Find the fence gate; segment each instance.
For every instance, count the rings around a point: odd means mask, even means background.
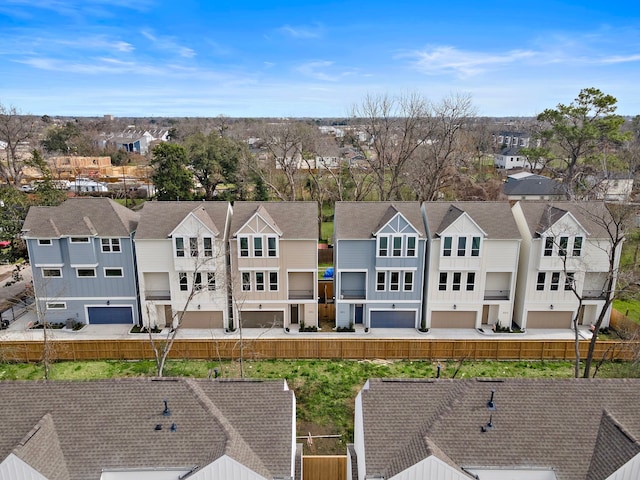
[[[303,456],[303,480],[347,480],[347,457],[344,455],[336,455],[334,456]]]

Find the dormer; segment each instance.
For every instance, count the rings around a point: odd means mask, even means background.
[[[173,241],[174,258],[178,259],[185,258],[209,258],[217,256],[220,252],[216,251],[216,244],[215,240],[221,233],[201,206],[192,211],[178,224],[174,230],[170,232],[169,236]]]
[[[436,237],[440,238],[439,247],[440,269],[459,269],[466,270],[479,268],[482,255],[483,241],[488,235],[469,214],[452,204],[435,233]]]
[[[536,230],[536,235],[540,240],[540,269],[559,269],[564,259],[573,264],[580,261],[584,255],[585,241],[589,234],[572,213],[566,210],[549,205],[545,210]]]
[[[233,232],[233,237],[237,239],[238,257],[251,258],[279,258],[279,241],[283,233],[273,219],[261,204],[249,219],[235,232]]]
[[[376,258],[397,257],[408,257],[413,258],[418,256],[418,240],[421,235],[419,230],[413,225],[392,205],[387,211],[373,234],[376,239]]]

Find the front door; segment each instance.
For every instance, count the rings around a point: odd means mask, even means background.
[[[355,305],[355,316],[354,323],[357,324],[362,324],[363,322],[363,305],[361,304],[359,305]]]
[[[298,304],[292,304],[290,307],[290,323],[293,324],[298,324],[299,320],[299,313]]]

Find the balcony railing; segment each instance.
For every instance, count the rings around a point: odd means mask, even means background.
[[[363,290],[341,290],[341,299],[366,299],[366,290],[362,289]]]
[[[484,300],[509,300],[510,296],[510,291],[508,290],[485,290],[484,295]]]
[[[145,291],[145,299],[148,300],[170,300],[171,298],[170,291],[168,290],[149,290]]]
[[[288,293],[288,298],[291,300],[310,300],[314,299],[313,290],[311,289],[307,289],[309,290],[289,290]]]

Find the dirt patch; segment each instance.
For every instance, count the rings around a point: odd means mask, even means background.
[[[303,455],[346,455],[346,442],[342,437],[338,438],[317,438],[319,437],[337,435],[339,430],[333,425],[319,425],[309,422],[297,421],[297,436],[306,438],[298,438],[296,443],[303,443]]]

